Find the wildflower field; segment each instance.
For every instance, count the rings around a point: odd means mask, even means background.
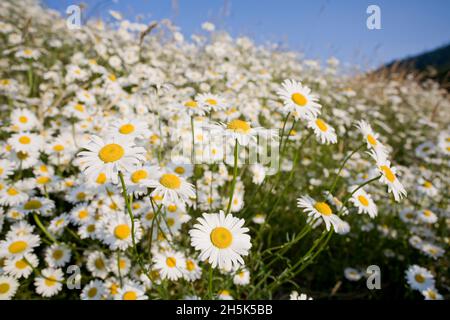
[[[448,92],[432,81],[418,81],[414,75],[392,71],[381,74],[343,72],[338,59],[330,58],[325,65],[271,45],[257,45],[248,37],[233,38],[206,22],[202,31],[188,39],[168,19],[148,24],[127,21],[115,12],[113,22],[89,21],[78,29],[69,29],[64,17],[32,0],[0,1],[0,299],[89,299],[93,300],[192,299],[425,299],[433,300],[450,298],[449,257],[448,253],[450,217],[449,205],[450,103]]]

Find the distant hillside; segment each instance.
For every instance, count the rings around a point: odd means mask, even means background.
[[[450,82],[450,43],[448,45],[414,56],[392,62],[379,69],[378,71],[386,71],[386,69],[405,70],[415,72],[423,79],[433,79],[439,82],[445,89],[450,89],[449,80]]]

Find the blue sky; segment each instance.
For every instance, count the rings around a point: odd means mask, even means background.
[[[108,10],[120,11],[126,18],[133,19],[140,15],[144,21],[158,20],[164,18],[169,18],[182,28],[182,32],[187,36],[196,32],[201,32],[201,24],[205,21],[211,21],[220,29],[226,30],[234,36],[247,35],[262,44],[267,41],[282,44],[289,49],[301,51],[309,58],[317,58],[323,60],[331,56],[336,57],[345,63],[358,64],[364,69],[370,66],[376,66],[386,62],[432,49],[450,42],[450,0],[444,0],[272,0],[96,0],[43,0],[44,4],[51,8],[64,12],[67,6],[81,2],[87,4],[87,16],[108,18]],[[366,8],[372,4],[378,5],[381,10],[381,30],[369,30],[366,26],[367,13]]]

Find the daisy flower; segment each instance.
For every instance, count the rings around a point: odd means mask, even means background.
[[[182,112],[186,112],[188,115],[192,117],[197,116],[204,116],[209,109],[208,105],[204,104],[201,104],[194,100],[187,100],[177,105],[178,108],[182,110]]]
[[[185,181],[186,180],[177,174],[159,170],[157,172],[156,169],[150,180],[146,182],[147,186],[154,189],[151,194],[152,197],[158,196],[162,198],[162,203],[168,205],[175,203],[182,203],[189,202],[189,198],[195,198],[195,193],[193,185]]]
[[[377,207],[369,194],[361,188],[355,192],[349,200],[352,203],[357,207],[359,215],[363,213],[367,214],[371,217],[369,218],[374,218],[377,216],[378,212]],[[354,186],[350,188],[351,192],[357,188],[357,186]]]
[[[36,198],[31,198],[29,199],[18,207],[17,209],[26,214],[34,212],[45,216],[49,214],[55,207],[55,205],[53,201],[49,199],[41,197],[34,197]]]
[[[64,113],[68,116],[72,118],[75,118],[83,120],[88,118],[91,116],[90,115],[87,108],[85,104],[77,102],[78,101],[71,101],[73,102],[69,102],[65,107],[64,105]]]
[[[147,136],[151,133],[148,128],[148,124],[144,121],[136,119],[130,120],[126,119],[118,120],[111,124],[110,128],[108,130],[109,133],[114,136],[120,136],[126,138],[132,139],[137,138],[142,138]]]
[[[234,300],[234,299],[231,294],[228,290],[220,290],[217,295],[217,298],[220,300]]]
[[[250,273],[247,269],[243,268],[245,269],[238,270],[233,277],[233,283],[236,285],[248,285],[250,282]]]
[[[366,142],[369,149],[373,149],[375,152],[380,153],[386,156],[387,156],[388,152],[386,146],[383,145],[378,139],[378,134],[373,131],[371,126],[366,121],[362,120],[361,120],[357,122],[356,127],[359,129],[363,136]]]
[[[430,271],[425,268],[421,267],[417,265],[411,265],[406,272],[406,279],[409,285],[412,289],[422,291],[434,286],[435,282],[434,278]]]
[[[426,209],[424,210],[420,210],[417,215],[419,220],[425,223],[431,224],[436,223],[438,219],[437,215],[430,210]]]
[[[431,287],[421,291],[422,295],[424,296],[425,300],[443,300],[443,296],[440,294],[438,292],[434,287]]]
[[[45,256],[45,260],[48,265],[53,268],[62,267],[68,263],[70,261],[71,257],[71,250],[65,246],[63,245],[56,244],[52,244],[51,246],[46,249]]]
[[[14,150],[28,153],[29,152],[35,152],[40,150],[43,146],[43,140],[42,136],[26,131],[20,132],[12,135],[7,141],[9,145],[11,145]]]
[[[334,129],[323,120],[319,118],[314,118],[308,117],[307,124],[308,127],[313,129],[314,133],[319,141],[323,144],[333,144],[337,143],[337,137]]]
[[[436,245],[429,243],[425,243],[421,246],[420,250],[426,254],[428,256],[434,259],[436,259],[442,256],[445,252],[446,251],[442,248]]]
[[[363,274],[356,269],[352,268],[345,268],[344,273],[346,279],[350,281],[357,281],[361,279]]]
[[[133,245],[132,238],[132,226],[131,221],[129,216],[121,213],[114,217],[110,217],[106,222],[102,236],[103,240],[106,244],[110,246],[111,250],[125,250],[129,247]],[[134,221],[134,237],[136,241],[140,240],[142,236],[142,232],[141,227],[139,220]]]
[[[38,122],[36,116],[30,111],[26,109],[14,109],[11,114],[10,120],[13,127],[18,129],[20,131],[25,131],[33,129],[37,124]]]
[[[198,265],[197,261],[193,259],[190,258],[186,258],[186,265],[184,269],[184,278],[189,281],[194,281],[200,279],[202,274],[202,270]]]
[[[41,276],[36,277],[34,283],[36,287],[36,292],[44,297],[51,297],[55,295],[60,291],[61,291],[63,287],[63,283],[62,283],[64,275],[61,269],[46,268],[46,269],[41,270]]]
[[[212,111],[224,110],[228,108],[228,105],[225,99],[221,96],[209,93],[204,93],[206,94],[199,94],[195,97],[195,101],[197,101],[198,105],[199,105]]]
[[[4,271],[8,274],[16,278],[22,278],[20,277],[28,278],[31,273],[33,272],[33,268],[36,268],[38,265],[38,257],[34,254],[31,253],[24,255],[24,257],[16,257],[10,258],[5,261]]]
[[[337,215],[333,214],[332,210],[326,202],[322,202],[316,201],[312,198],[308,196],[302,196],[297,200],[298,207],[302,208],[308,215],[311,219],[315,220],[320,218],[324,221],[326,226],[326,230],[329,231],[332,225],[335,232],[339,232],[340,230],[344,228],[344,222]]]
[[[407,196],[407,193],[403,186],[400,182],[396,176],[397,169],[391,165],[390,161],[386,159],[386,157],[381,154],[374,151],[368,153],[375,159],[378,169],[382,176],[380,178],[380,182],[387,185],[388,189],[394,196],[395,201],[399,202],[402,198]]]
[[[250,122],[238,119],[234,119],[227,123],[228,124],[220,123],[211,126],[212,131],[211,134],[214,135],[219,134],[223,134],[224,137],[228,137],[233,143],[236,139],[241,146],[246,146],[250,143],[256,143],[258,134],[262,128],[252,128]]]
[[[145,152],[144,148],[135,146],[133,141],[117,136],[111,136],[104,139],[94,135],[90,137],[90,141],[84,148],[88,150],[78,153],[80,166],[89,179],[97,178],[97,172],[105,172],[106,176],[115,183],[118,181],[118,171],[131,172],[140,162],[145,160],[144,154]]]
[[[0,179],[5,179],[12,174],[13,174],[14,168],[15,167],[14,162],[4,159],[0,159]]]
[[[39,236],[32,234],[28,235],[19,235],[7,237],[5,240],[0,241],[0,257],[22,257],[31,252],[35,247],[39,246],[40,242]]]
[[[83,289],[81,293],[80,298],[83,300],[102,300],[106,290],[105,289],[104,284],[102,281],[98,280],[91,280]]]
[[[138,284],[130,281],[129,283],[123,285],[123,287],[118,289],[117,293],[114,297],[115,300],[147,300],[148,298],[145,294],[145,288]]]
[[[110,271],[107,267],[108,265],[107,260],[103,252],[99,251],[96,251],[92,252],[88,255],[87,260],[86,266],[93,276],[98,278],[105,279]]]
[[[284,109],[285,113],[291,112],[296,119],[305,119],[305,120],[309,117],[315,118],[319,115],[321,106],[318,102],[318,97],[314,94],[312,94],[310,89],[299,82],[292,80],[285,80],[282,84],[280,89],[277,92],[277,93],[283,101],[284,105]]]
[[[290,295],[290,300],[313,300],[312,298],[307,296],[307,295],[303,293],[299,294],[297,291],[293,291]]]
[[[178,252],[175,252],[171,250],[168,250],[163,252],[157,253],[154,258],[155,263],[155,267],[160,273],[162,279],[168,279],[174,281],[182,277],[185,272],[186,260],[182,253]]]
[[[151,185],[150,180],[152,176],[155,176],[158,169],[150,166],[140,166],[135,168],[126,175],[124,180],[128,194],[132,194],[141,195],[147,192],[147,188]]]
[[[232,266],[238,267],[245,264],[242,256],[247,256],[251,247],[250,237],[247,233],[250,229],[243,227],[245,221],[234,217],[230,214],[226,215],[221,211],[218,213],[210,214],[204,213],[203,216],[197,219],[197,223],[189,232],[191,239],[191,245],[197,250],[201,251],[199,256],[200,260],[204,261],[208,260],[212,267],[226,268],[231,269]]]
[[[438,190],[432,181],[426,180],[422,178],[419,179],[419,184],[417,188],[419,192],[426,195],[430,197],[434,197],[438,194]]]
[[[10,300],[15,294],[19,286],[19,283],[15,278],[3,275],[0,275],[0,300]]]
[[[178,157],[174,159],[167,165],[167,169],[186,179],[192,176],[194,167],[193,166],[190,161],[190,159],[179,157]]]

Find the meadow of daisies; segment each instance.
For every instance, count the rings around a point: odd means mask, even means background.
[[[121,300],[150,299],[444,299],[450,297],[449,261],[448,254],[450,217],[448,207],[450,138],[448,93],[432,82],[417,82],[412,75],[389,72],[384,75],[357,74],[350,77],[333,57],[323,64],[270,45],[259,46],[246,37],[233,38],[206,22],[201,32],[188,39],[167,19],[148,25],[127,21],[114,12],[108,22],[90,21],[77,30],[69,29],[64,18],[33,0],[0,1],[0,299],[110,299]]]

